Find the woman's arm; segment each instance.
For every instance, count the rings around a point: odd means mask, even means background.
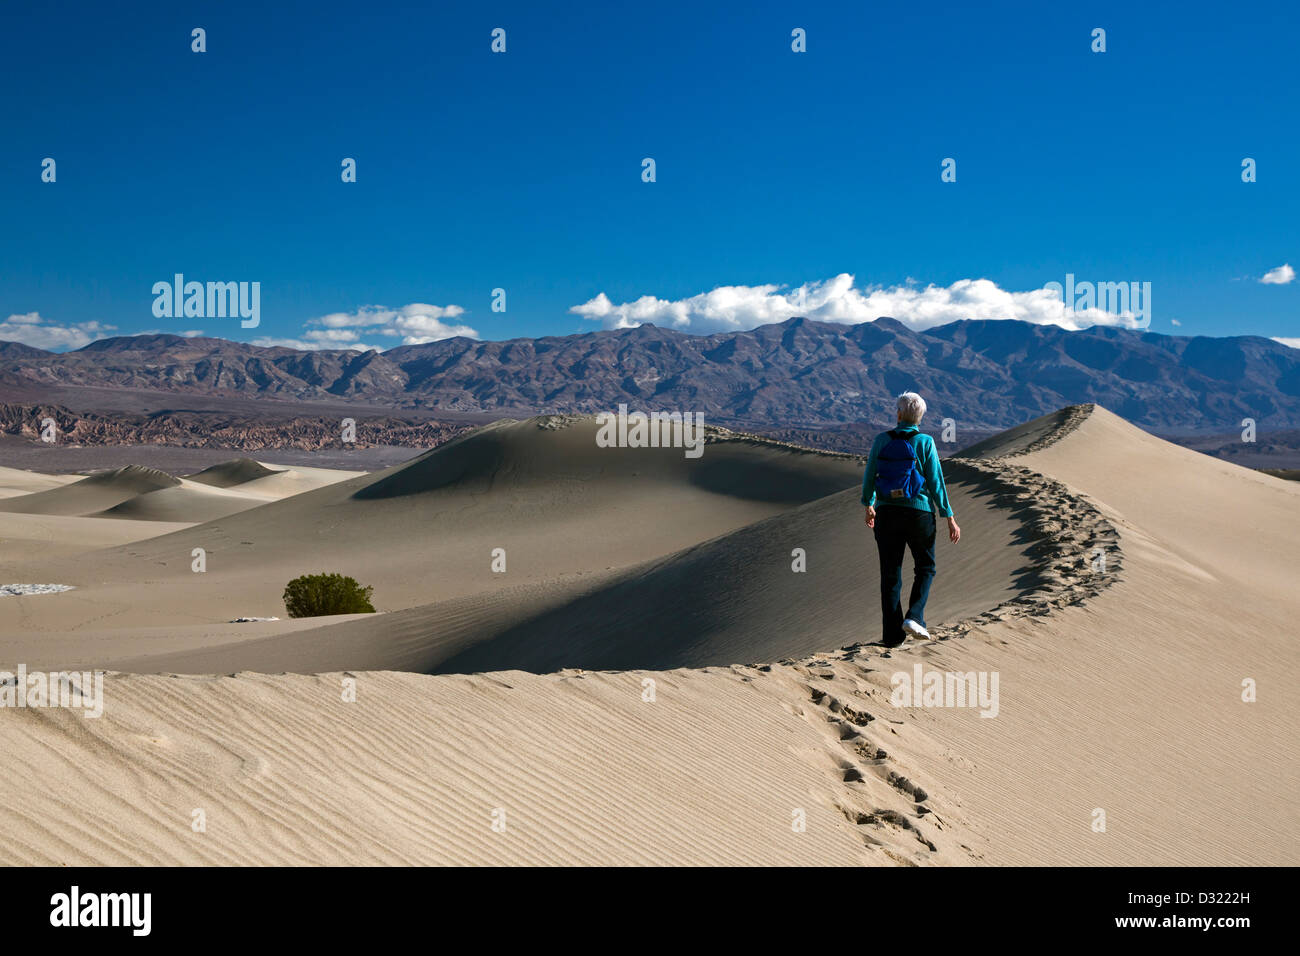
[[[930,439],[926,444],[926,459],[924,466],[927,493],[932,503],[937,509],[941,517],[953,518],[954,514],[947,495],[945,482],[935,443]]]

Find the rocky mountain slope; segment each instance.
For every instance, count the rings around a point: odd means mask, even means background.
[[[0,399],[28,396],[43,386],[144,388],[179,394],[265,396],[307,401],[354,400],[415,409],[502,414],[595,413],[626,403],[631,409],[699,411],[711,421],[752,426],[826,426],[882,418],[896,392],[915,387],[928,397],[936,418],[951,417],[963,428],[1001,429],[1068,404],[1098,402],[1140,426],[1158,430],[1234,430],[1247,417],[1268,428],[1300,428],[1300,351],[1258,336],[1187,337],[1105,328],[1074,332],[1016,321],[960,321],[919,333],[888,317],[850,327],[798,318],[748,331],[700,336],[649,326],[545,338],[486,341],[457,338],[377,352],[313,351],[260,347],[221,339],[152,335],[104,339],[72,352],[56,354],[0,342]]]

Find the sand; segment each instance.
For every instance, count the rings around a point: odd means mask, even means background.
[[[77,585],[79,600],[44,606],[23,631],[6,626],[7,607],[0,604],[0,652],[36,664],[83,664],[139,671],[221,672],[320,669],[448,670],[672,667],[770,660],[878,636],[880,625],[874,586],[864,588],[863,542],[871,543],[857,503],[860,462],[746,440],[714,442],[697,463],[677,449],[606,449],[597,447],[592,419],[556,429],[531,421],[497,423],[387,471],[349,479],[129,546],[25,565],[20,573]],[[294,576],[320,571],[344,572],[371,586],[383,617],[251,644],[241,634],[194,649],[180,641],[153,660],[134,653],[140,633],[225,622],[236,616],[284,616],[283,587]],[[985,549],[939,549],[968,585],[936,595],[935,613],[956,619],[992,607],[1013,593],[1028,564],[1017,521],[1005,509],[982,503],[983,479],[951,488],[955,505]],[[83,635],[93,658],[48,658],[57,636]],[[814,607],[808,596],[828,589],[850,599]],[[806,555],[807,572],[793,573],[795,548]],[[204,552],[206,572],[192,571],[196,547]],[[497,550],[505,553],[505,573],[493,569]],[[697,624],[680,627],[684,608]],[[0,564],[0,578],[20,571]]]
[[[76,475],[49,475],[7,467],[0,467],[0,498],[16,497],[50,490],[80,480]]]
[[[856,504],[857,462],[741,440],[710,443],[698,469],[672,449],[595,450],[585,422],[554,431],[532,422],[498,423],[383,473],[358,476],[134,543],[70,541],[75,527],[45,526],[60,541],[32,560],[0,551],[0,579],[73,583],[71,593],[0,599],[0,665],[111,667],[101,719],[61,710],[0,710],[0,739],[27,772],[0,779],[0,834],[16,863],[254,863],[1209,864],[1298,863],[1294,626],[1300,602],[1290,584],[1300,548],[1291,532],[1300,486],[1181,449],[1085,405],[992,438],[945,465],[964,538],[940,548],[929,641],[888,653],[861,643],[876,638],[875,551]],[[356,571],[387,613],[336,619],[229,624],[238,615],[284,614],[276,598],[287,574],[316,569]],[[999,674],[1000,700],[993,720],[973,708],[894,707],[890,678],[915,667]],[[0,541],[33,520],[139,527],[149,521],[0,513]],[[191,546],[207,548],[209,572],[189,571]],[[508,552],[505,575],[489,570],[492,547]],[[1242,679],[1258,681],[1258,702],[1241,701]],[[804,549],[807,571],[792,571],[793,549]],[[205,810],[206,831],[192,830],[193,810]]]
[[[354,477],[363,473],[317,468],[274,469],[249,459],[238,459],[213,466],[189,478],[179,478],[154,468],[130,465],[85,476],[40,475],[8,469],[0,470],[0,487],[14,490],[14,494],[0,494],[0,511],[33,514],[113,518],[192,524],[214,520],[273,501]]]
[[[1300,502],[1300,487],[1277,478],[1219,461],[1151,437],[1103,409],[1095,409],[1065,438],[1016,461],[1060,480],[1095,503],[1118,529],[1124,564],[1115,583],[1086,605],[979,628],[957,643],[940,645],[931,661],[936,667],[998,668],[1002,673],[1003,709],[997,721],[961,721],[953,712],[929,711],[931,729],[973,765],[970,773],[954,773],[953,764],[935,763],[936,778],[961,787],[964,805],[999,847],[995,862],[1012,864],[1057,861],[1096,865],[1293,865],[1300,860],[1300,813],[1292,797],[1300,786],[1300,739],[1294,689],[1300,676],[1296,644],[1300,605],[1293,578],[1300,548],[1292,529]],[[1258,682],[1258,702],[1242,702],[1242,681]],[[1096,808],[1107,811],[1106,833],[1090,830]]]

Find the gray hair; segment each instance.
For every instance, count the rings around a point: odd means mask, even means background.
[[[911,424],[918,424],[927,410],[926,402],[920,395],[914,392],[904,392],[897,397],[897,410],[902,421]]]

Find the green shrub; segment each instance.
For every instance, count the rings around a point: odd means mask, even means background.
[[[284,589],[283,598],[288,615],[293,618],[355,613],[374,613],[375,609],[369,600],[374,587],[363,587],[352,577],[339,574],[319,573],[297,577],[289,582]]]

